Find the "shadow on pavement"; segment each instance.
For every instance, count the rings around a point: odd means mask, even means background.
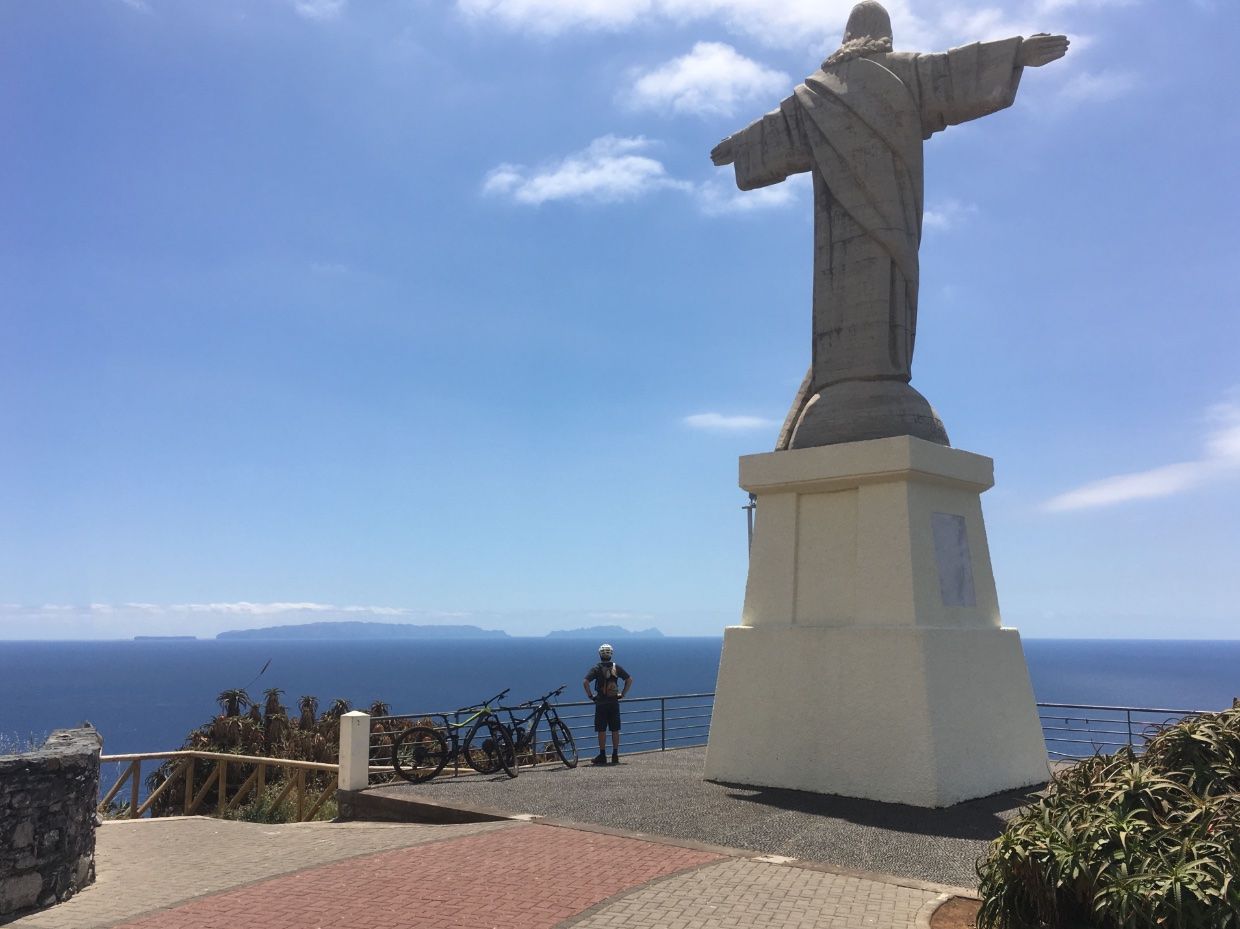
[[[1008,820],[1023,807],[1037,800],[1040,787],[1014,790],[958,804],[949,808],[933,809],[777,788],[767,788],[724,782],[714,782],[729,790],[728,798],[798,813],[845,820],[858,825],[893,831],[933,836],[988,841],[998,837]]]

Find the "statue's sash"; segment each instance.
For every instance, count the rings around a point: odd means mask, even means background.
[[[815,73],[795,89],[795,96],[809,117],[810,141],[816,164],[834,200],[863,228],[889,252],[915,294],[919,277],[918,254],[921,229],[923,180],[922,135],[919,111],[909,90],[898,77],[875,59],[857,58]]]

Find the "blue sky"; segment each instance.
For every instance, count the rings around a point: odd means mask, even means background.
[[[768,450],[808,362],[811,210],[805,179],[745,195],[706,156],[718,140],[774,106],[837,45],[850,3],[831,0],[89,0],[6,3],[0,12],[0,638],[84,638],[194,632],[334,618],[473,623],[520,633],[608,622],[711,635],[739,617],[747,560],[736,456]],[[1240,7],[1229,1],[891,2],[897,50],[928,50],[1041,30],[1072,35],[1068,58],[1025,75],[1014,108],[938,135],[926,144],[926,234],[914,385],[936,405],[956,446],[994,457],[998,485],[983,498],[1003,617],[1027,636],[1235,637],[1240,610],[1240,317],[1235,296],[1238,118],[1233,65],[1218,37],[1237,34]]]

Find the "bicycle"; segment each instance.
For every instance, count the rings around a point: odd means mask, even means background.
[[[448,762],[461,757],[480,774],[494,774],[502,768],[511,779],[518,774],[511,736],[490,705],[500,700],[508,693],[508,689],[479,704],[457,710],[454,716],[473,711],[471,716],[459,722],[452,721],[447,714],[431,714],[430,718],[442,720],[440,727],[416,725],[399,733],[393,744],[393,767],[398,776],[415,783],[427,781],[439,774]]]
[[[562,685],[558,689],[538,698],[527,701],[514,708],[502,708],[509,716],[509,729],[517,755],[527,752],[536,757],[536,736],[538,727],[543,717],[547,718],[552,747],[562,763],[571,768],[577,767],[578,754],[570,729],[558,716],[555,706],[549,702],[550,698],[560,696],[567,685]],[[531,707],[537,704],[533,712],[521,719],[517,719],[515,710]]]

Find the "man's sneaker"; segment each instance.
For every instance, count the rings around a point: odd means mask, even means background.
[[[616,765],[620,763],[619,755],[617,752],[613,752],[611,759],[611,764]]]
[[[607,762],[607,758],[605,753],[601,753],[592,759],[591,764],[596,765],[605,765]]]

